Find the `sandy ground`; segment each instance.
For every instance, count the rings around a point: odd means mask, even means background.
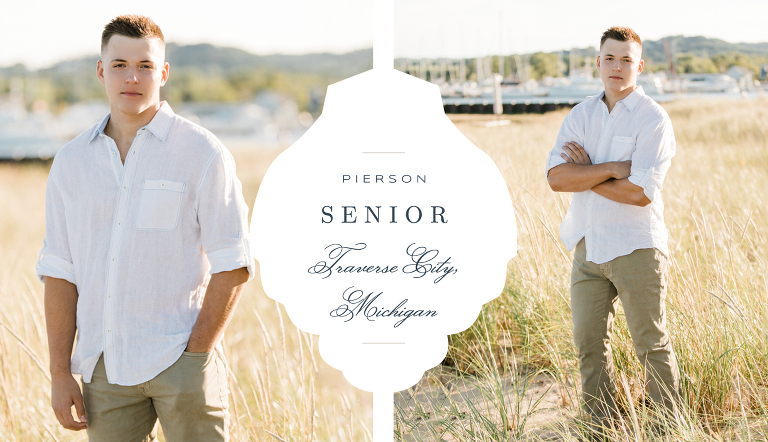
[[[501,417],[504,413],[507,417],[506,427],[514,432],[515,428],[523,429],[516,440],[574,440],[564,434],[569,433],[576,434],[573,424],[576,411],[573,405],[575,391],[571,385],[563,386],[547,373],[507,375],[496,380],[484,381],[469,377],[460,378],[447,368],[439,366],[426,372],[419,383],[410,389],[395,394],[395,407],[400,407],[408,417],[409,425],[416,426],[407,430],[406,441],[437,440],[428,428],[443,429],[473,413],[470,407],[483,412],[500,426],[505,425]],[[450,442],[456,440],[446,431],[440,435],[443,441]],[[497,405],[502,402],[499,397],[503,397],[504,411]]]
[[[502,414],[507,415],[507,426],[510,441],[540,441],[563,442],[588,440],[578,431],[576,420],[579,404],[578,391],[568,381],[565,385],[547,373],[527,373],[508,374],[496,380],[483,381],[469,376],[459,377],[449,368],[439,366],[427,371],[414,387],[395,394],[395,409],[401,411],[400,417],[405,416],[405,424],[401,421],[399,430],[404,434],[403,441],[458,442],[448,429],[452,425],[469,425],[469,416],[481,414],[489,419],[488,425],[503,429]],[[768,442],[768,421],[754,418],[744,420],[736,418],[728,428],[698,441],[731,441]],[[636,440],[647,439],[633,431],[631,417],[625,414],[615,423],[620,426],[619,432]],[[498,405],[503,402],[505,409],[501,411]],[[500,438],[490,437],[486,440],[504,440]],[[474,425],[479,426],[476,418]]]

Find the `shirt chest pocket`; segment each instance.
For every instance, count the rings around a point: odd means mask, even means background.
[[[613,136],[610,148],[608,161],[627,161],[631,159],[631,156],[634,150],[634,140],[632,137],[624,136]]]
[[[138,230],[145,230],[172,231],[177,227],[180,215],[181,202],[185,185],[183,183],[165,180],[143,180],[141,195],[136,223]]]

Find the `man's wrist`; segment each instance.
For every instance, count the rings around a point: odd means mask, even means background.
[[[193,353],[208,353],[212,351],[215,346],[209,346],[211,347],[201,345],[197,345],[193,343],[190,342],[185,349],[186,352]]]
[[[71,370],[67,368],[68,369],[51,369],[50,371],[52,380],[65,377],[71,377],[72,375]]]

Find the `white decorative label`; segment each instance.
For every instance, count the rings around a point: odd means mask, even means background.
[[[447,351],[447,335],[463,331],[475,321],[482,305],[498,296],[503,290],[508,262],[516,253],[516,227],[511,199],[501,174],[490,158],[465,138],[444,114],[438,87],[391,69],[375,69],[329,86],[323,114],[304,136],[275,160],[263,180],[255,203],[251,226],[253,252],[260,264],[262,284],[268,296],[284,304],[292,321],[303,330],[320,335],[320,353],[327,363],[343,371],[350,383],[366,391],[398,391],[414,385],[426,370],[441,362]]]

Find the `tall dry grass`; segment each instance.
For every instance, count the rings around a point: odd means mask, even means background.
[[[614,325],[613,357],[619,378],[619,404],[623,411],[621,426],[609,434],[612,440],[768,440],[768,215],[768,98],[756,100],[713,101],[693,100],[665,104],[675,130],[678,151],[664,184],[665,220],[670,233],[671,277],[667,298],[668,326],[682,375],[684,401],[667,437],[655,436],[646,429],[653,419],[652,406],[645,396],[642,365],[637,361],[621,309]],[[502,116],[512,121],[509,126],[482,127],[488,116],[454,116],[453,121],[467,137],[494,159],[506,180],[517,212],[519,255],[510,262],[506,287],[499,298],[486,306],[472,328],[452,338],[447,363],[456,367],[455,377],[474,383],[479,394],[464,395],[445,387],[445,398],[439,403],[412,401],[397,410],[396,433],[399,440],[423,440],[500,441],[525,435],[532,440],[548,437],[570,441],[583,430],[573,423],[579,409],[577,354],[572,342],[569,288],[571,257],[559,240],[558,227],[570,202],[570,195],[550,191],[545,178],[543,165],[567,110],[541,115]],[[551,415],[547,433],[530,425],[540,406],[529,398],[531,378],[547,372],[560,398],[560,411]]]
[[[301,332],[291,323],[284,310],[265,295],[257,277],[246,288],[225,336],[225,351],[231,368],[230,385],[231,436],[233,441],[370,441],[372,396],[349,385],[340,373],[324,363],[318,354],[317,337]],[[48,166],[43,164],[0,164],[0,441],[85,441],[85,432],[74,433],[60,427],[50,407],[50,379],[48,373],[48,354],[43,309],[43,285],[36,279],[34,266],[44,235],[44,197]],[[252,206],[259,185],[267,168],[278,152],[264,150],[234,151],[246,202]]]
[[[668,440],[765,440],[768,414],[768,269],[768,209],[764,203],[768,182],[768,101],[686,101],[665,105],[673,121],[679,149],[665,184],[666,222],[670,231],[672,268],[667,302],[670,332],[683,376],[685,400]],[[438,401],[413,402],[397,411],[396,432],[398,439],[489,441],[536,436],[534,422],[541,404],[532,393],[536,373],[545,373],[553,379],[563,412],[552,417],[548,434],[570,441],[579,430],[570,421],[579,408],[578,371],[572,340],[568,287],[571,258],[558,240],[558,227],[571,198],[549,191],[544,178],[543,163],[566,111],[542,115],[506,116],[513,124],[490,128],[477,125],[488,117],[456,117],[455,122],[465,135],[494,159],[509,185],[518,218],[519,254],[510,264],[508,282],[500,298],[486,306],[472,329],[453,337],[448,360],[476,395],[450,395]],[[264,294],[257,279],[249,284],[224,339],[231,371],[232,440],[370,440],[371,396],[355,389],[319,358],[316,339],[297,330],[279,307]],[[48,360],[42,307],[42,286],[34,277],[34,266],[44,233],[45,165],[0,165],[0,440],[85,440],[85,434],[61,430],[49,407]],[[645,429],[652,411],[644,397],[642,368],[635,356],[621,313],[614,326],[614,363],[624,377],[618,391],[624,412],[621,424],[611,435],[613,440],[656,440]],[[251,205],[261,180],[276,151],[235,152],[246,201]],[[445,379],[429,379],[437,386],[445,385]]]

